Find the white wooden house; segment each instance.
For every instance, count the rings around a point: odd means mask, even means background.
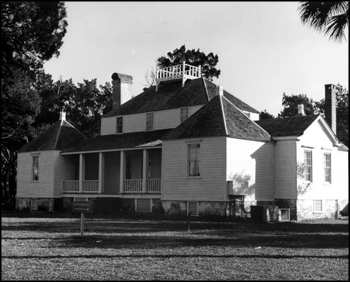
[[[122,210],[132,210],[138,212],[162,212],[166,215],[189,215],[203,217],[219,217],[236,216],[236,209],[245,215],[255,205],[276,206],[281,209],[289,209],[291,218],[297,220],[312,218],[337,217],[338,213],[348,202],[348,148],[339,142],[333,129],[327,124],[335,124],[334,114],[329,114],[333,119],[327,122],[320,116],[305,116],[301,114],[295,117],[285,119],[259,120],[259,112],[222,88],[202,77],[200,68],[184,64],[157,70],[156,85],[133,98],[131,94],[132,76],[113,73],[113,110],[101,117],[101,135],[87,140],[62,117],[50,134],[44,134],[23,147],[18,153],[17,209],[40,209],[40,205],[58,210],[59,203],[68,210],[73,199],[77,197],[95,198],[96,208],[118,212]],[[326,84],[326,96],[331,95],[335,97],[335,87]],[[67,137],[63,128],[72,130]],[[331,103],[331,110],[335,110],[335,105]],[[66,142],[51,141],[62,139]],[[41,144],[52,144],[45,147]]]

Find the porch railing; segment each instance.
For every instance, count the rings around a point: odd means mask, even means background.
[[[124,192],[142,192],[142,179],[124,179]]]
[[[79,192],[79,180],[63,180],[63,192]]]
[[[64,193],[75,192],[79,192],[79,180],[64,180],[63,183],[63,191]],[[97,180],[83,180],[83,183],[82,192],[98,192],[99,190],[99,181]]]
[[[147,185],[147,189],[146,187],[147,192],[154,193],[162,192],[161,191],[161,179],[147,179],[146,183]]]

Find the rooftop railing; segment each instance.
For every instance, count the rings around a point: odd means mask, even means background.
[[[182,81],[182,87],[183,87],[186,80],[188,79],[192,79],[201,77],[201,66],[196,67],[188,64],[184,64],[186,63],[184,61],[183,64],[176,65],[162,68],[161,69],[157,69],[156,74],[156,91],[158,91],[158,86],[160,82],[164,81],[177,80],[181,79]]]

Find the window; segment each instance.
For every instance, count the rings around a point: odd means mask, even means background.
[[[32,180],[36,181],[39,180],[39,156],[33,156],[32,174]]]
[[[146,131],[152,131],[153,129],[153,113],[146,113]]]
[[[117,117],[116,120],[116,133],[122,133],[123,131],[123,117]]]
[[[304,153],[304,165],[305,163],[304,172],[304,179],[310,181],[312,181],[312,151],[308,150],[305,150]]]
[[[198,143],[196,144],[189,144],[188,147],[188,176],[193,177],[199,177],[201,174],[201,163],[200,144]]]
[[[322,200],[314,200],[314,206],[313,208],[314,212],[322,212],[323,210]]]
[[[181,108],[180,111],[180,122],[183,123],[188,117],[188,108]]]
[[[331,154],[329,153],[325,153],[324,156],[324,164],[325,178],[325,182],[331,183]]]

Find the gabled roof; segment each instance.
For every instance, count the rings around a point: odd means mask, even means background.
[[[298,136],[302,135],[307,128],[318,118],[318,115],[314,115],[310,116],[296,116],[288,118],[267,119],[256,121],[257,124],[263,128],[273,137],[294,136]]]
[[[53,125],[40,135],[32,140],[27,144],[22,147],[17,153],[40,151],[55,150],[62,150],[71,146],[86,139],[86,137],[71,124],[64,120],[59,120]]]
[[[258,126],[244,114],[225,97],[220,95],[218,95],[210,101],[185,121],[162,138],[162,140],[167,140],[204,137],[225,136],[242,139],[258,141],[270,141],[270,135]]]
[[[172,129],[163,129],[165,130],[160,130],[144,132],[136,132],[120,134],[116,134],[104,135],[89,139],[63,151],[62,154],[84,152],[116,150],[120,149],[157,146],[161,145],[160,139]]]
[[[155,86],[151,87],[127,102],[121,105],[119,109],[113,110],[103,116],[104,117],[108,117],[141,113],[172,109],[192,106],[203,105],[219,94],[219,87],[213,83],[204,78],[199,78],[197,79],[187,80],[184,87],[182,87],[182,81],[177,81],[161,82],[157,92]],[[237,106],[239,109],[249,111],[255,113],[260,113],[242,101],[224,90],[224,96]]]

